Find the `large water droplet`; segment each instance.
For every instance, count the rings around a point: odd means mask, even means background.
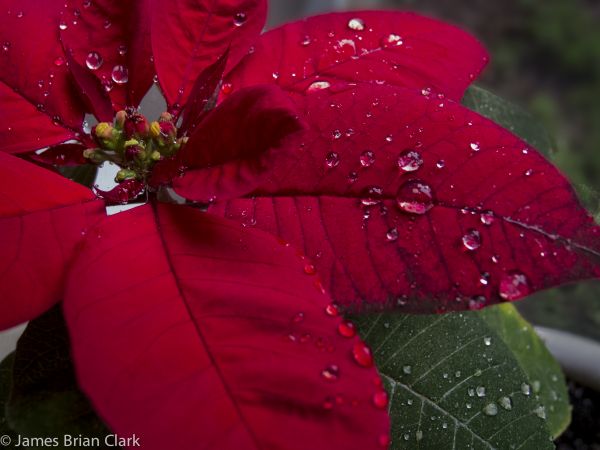
[[[409,365],[404,365],[402,369],[403,373],[407,375],[410,375],[412,372],[412,367]]]
[[[114,66],[111,73],[111,77],[114,82],[118,84],[124,84],[128,82],[128,69],[123,65],[118,65]]]
[[[346,338],[351,338],[355,336],[356,334],[356,330],[355,326],[352,322],[346,321],[342,321],[338,326],[338,333],[342,336]]]
[[[335,381],[338,379],[339,375],[339,368],[336,364],[332,364],[323,369],[321,373],[322,377],[326,379],[328,381]]]
[[[503,276],[500,282],[499,289],[499,294],[502,299],[509,301],[516,300],[526,296],[530,293],[530,286],[527,277],[522,273],[518,271],[513,271]]]
[[[64,31],[65,30],[68,28],[68,24],[64,21],[61,20],[59,23],[59,29]]]
[[[489,416],[493,416],[497,415],[498,411],[498,408],[496,404],[497,403],[491,403],[487,404],[483,409],[484,414],[488,415]]]
[[[531,392],[531,388],[529,384],[526,383],[522,383],[521,386],[521,391],[524,395],[529,396]]]
[[[493,212],[491,211],[486,211],[482,213],[481,212],[480,219],[481,223],[487,226],[491,226],[495,221],[495,216]]]
[[[472,142],[474,143],[470,143],[470,147],[472,151],[478,152],[480,149],[480,144],[477,142]]]
[[[486,390],[484,386],[480,386],[476,387],[475,391],[478,397],[485,397],[486,395]]]
[[[9,50],[11,46],[10,42],[7,41],[3,43],[2,46],[3,51],[7,51]]]
[[[239,27],[245,24],[247,20],[247,14],[242,12],[238,12],[240,13],[235,14],[233,18],[233,22],[235,26]]]
[[[326,314],[332,317],[335,317],[339,315],[339,310],[338,306],[334,303],[331,303],[326,306],[325,311]]]
[[[354,359],[360,366],[365,367],[371,367],[373,364],[373,359],[372,354],[370,348],[366,344],[361,341],[358,341],[354,344],[352,353]]]
[[[544,420],[547,418],[546,413],[545,407],[543,405],[539,405],[534,411],[535,414],[540,418]]]
[[[424,214],[433,207],[433,193],[431,187],[426,183],[420,180],[413,179],[406,182],[400,187],[396,195],[396,200],[399,208],[406,213],[420,215]]]
[[[491,337],[484,337],[484,342],[485,346],[490,346],[492,341]]]
[[[386,391],[384,390],[378,390],[373,396],[373,404],[378,408],[383,409],[387,407],[388,403],[388,396]]]
[[[363,198],[361,199],[361,203],[365,206],[373,206],[381,203],[383,195],[383,188],[376,186],[370,186],[365,189]]]
[[[394,228],[389,229],[386,234],[386,237],[388,241],[393,242],[397,240],[399,236],[399,234],[397,228],[394,227]]]
[[[60,57],[55,58],[54,63],[54,65],[59,67],[63,65],[65,62],[64,58],[62,56],[58,56]]]
[[[480,232],[474,229],[470,229],[462,238],[462,243],[465,248],[470,251],[474,251],[478,249],[481,245],[481,237]]]
[[[389,34],[382,37],[381,42],[381,47],[402,46],[403,42],[402,37],[396,34]]]
[[[352,18],[347,24],[349,29],[356,31],[362,31],[365,29],[365,25],[363,20],[359,18]]]
[[[423,162],[422,157],[420,153],[414,150],[406,150],[399,155],[397,160],[397,164],[400,169],[405,172],[412,172],[418,170],[422,166]]]
[[[119,55],[123,56],[127,53],[128,49],[126,45],[122,44],[121,46],[120,44],[117,50]]]
[[[363,167],[369,167],[374,164],[375,160],[375,156],[373,152],[369,150],[365,150],[360,156],[360,162]]]
[[[328,167],[331,168],[337,167],[340,163],[339,153],[335,152],[331,152],[326,155],[326,157],[325,162]]]
[[[508,397],[504,396],[499,399],[499,402],[500,406],[506,410],[511,410],[513,405],[512,406],[512,401],[510,397]]]
[[[101,55],[97,52],[93,51],[89,53],[88,54],[86,58],[86,66],[91,70],[95,70],[99,69],[102,65],[103,63],[103,59]]]
[[[308,93],[319,91],[330,88],[331,84],[329,82],[325,81],[316,81],[309,85],[306,92],[310,92]]]

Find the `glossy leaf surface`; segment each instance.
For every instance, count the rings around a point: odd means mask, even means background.
[[[564,408],[567,400],[564,380],[559,369],[547,352],[531,354],[530,360],[526,362],[518,356],[520,344],[516,339],[504,340],[505,326],[510,328],[509,334],[522,335],[521,327],[510,319],[489,323],[478,311],[431,316],[385,314],[357,317],[357,324],[361,334],[372,347],[376,361],[390,395],[390,413],[392,420],[392,449],[429,449],[452,448],[493,449],[516,448],[534,450],[553,448],[548,422],[551,408]],[[548,383],[534,391],[534,381],[523,365],[531,367],[535,363],[543,365],[548,374]],[[515,310],[505,309],[495,312],[500,316]],[[543,394],[552,392],[558,396],[552,399]]]

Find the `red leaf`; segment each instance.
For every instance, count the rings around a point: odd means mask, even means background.
[[[216,91],[222,79],[227,62],[229,50],[227,50],[216,62],[205,69],[198,77],[195,82],[182,114],[183,118],[181,125],[179,128],[181,135],[188,135],[192,132],[208,112],[207,108],[215,96],[218,95]]]
[[[187,170],[183,178],[173,178],[173,186],[179,195],[189,199],[204,202],[244,195],[254,189],[263,180],[267,173],[267,168],[273,164],[282,143],[291,134],[301,129],[296,110],[287,95],[275,86],[264,85],[240,90],[225,101],[208,115],[198,127],[178,156],[178,160]]]
[[[112,205],[125,204],[139,196],[145,191],[145,184],[142,182],[135,179],[131,179],[129,180],[125,180],[109,191],[105,191],[97,188],[94,189],[97,196],[105,200],[108,204]]]
[[[96,201],[89,190],[57,175],[7,154],[0,153],[0,248],[0,329],[5,329],[34,318],[49,308],[61,298],[65,277],[65,269],[71,258],[76,246],[89,227],[105,215],[103,202]]]
[[[234,88],[261,83],[276,83],[286,89],[300,93],[313,89],[322,89],[329,85],[363,82],[396,85],[420,89],[428,88],[441,92],[456,100],[461,99],[465,89],[481,71],[488,61],[487,53],[474,38],[453,26],[411,13],[362,11],[356,12],[327,14],[288,24],[262,35],[253,53],[245,58],[228,79]]]
[[[369,87],[335,94],[326,92],[305,97],[304,115],[310,126],[298,145],[288,149],[289,161],[280,160],[267,182],[250,194],[253,198],[236,200],[214,206],[211,211],[268,230],[295,244],[316,261],[318,270],[334,300],[355,305],[362,300],[380,304],[390,301],[403,305],[405,310],[423,312],[475,308],[505,300],[513,300],[537,290],[580,279],[600,276],[600,229],[580,205],[568,181],[536,151],[504,129],[455,103],[432,95],[427,97],[411,89]]]
[[[79,90],[81,97],[87,106],[87,110],[91,112],[99,121],[112,121],[113,117],[113,112],[111,100],[99,79],[88,70],[79,64],[67,51],[66,56],[68,66]]]
[[[87,148],[79,143],[67,143],[65,144],[61,144],[50,148],[39,154],[31,154],[30,158],[35,161],[46,165],[69,166],[75,166],[90,163],[83,155],[83,151]]]
[[[30,103],[6,85],[0,81],[0,133],[1,151],[9,153],[23,153],[53,145],[75,138],[74,133],[52,123],[51,119],[45,114],[39,111]]]
[[[99,79],[113,101],[115,111],[126,106],[138,106],[141,100],[152,85],[154,73],[150,40],[150,17],[156,8],[150,1],[120,2],[108,0],[76,0],[75,5],[64,10],[61,20],[68,26],[60,33],[66,49],[71,50],[76,61],[85,67]]]
[[[75,89],[66,63],[66,59],[59,38],[59,17],[64,5],[64,0],[50,0],[42,2],[8,0],[3,2],[3,12],[0,16],[0,65],[0,80],[30,103],[49,116],[54,122],[74,131],[80,130],[84,115],[83,106]]]
[[[122,435],[138,434],[146,450],[214,448],[224,449],[281,448],[290,449],[376,449],[378,437],[389,432],[386,411],[371,404],[379,382],[375,369],[362,367],[352,357],[357,338],[346,338],[335,332],[340,319],[326,315],[327,296],[314,287],[315,276],[304,273],[304,264],[293,251],[265,233],[244,229],[236,224],[187,207],[161,204],[144,206],[110,218],[96,230],[102,239],[90,238],[73,269],[64,306],[73,345],[74,358],[80,384],[112,429]]]
[[[156,68],[162,89],[170,106],[177,104],[184,105],[197,75],[214,62],[230,47],[228,69],[232,68],[245,55],[264,25],[266,14],[266,0],[231,0],[223,1],[201,0],[173,0],[153,3],[152,42]]]

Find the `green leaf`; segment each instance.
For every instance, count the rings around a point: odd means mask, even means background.
[[[15,435],[8,425],[5,415],[5,410],[7,401],[10,394],[13,363],[14,359],[14,352],[6,357],[0,364],[0,436],[5,435],[9,435],[12,439]]]
[[[522,108],[478,86],[470,86],[463,99],[463,104],[468,108],[490,119],[515,134],[549,158],[551,158],[554,151],[554,144],[552,139],[542,124],[529,113]]]
[[[97,175],[97,167],[88,163],[87,165],[75,166],[64,166],[58,168],[59,172],[64,176],[74,181],[87,187],[92,187]]]
[[[571,418],[571,410],[566,383],[564,376],[559,365],[549,352],[530,324],[519,314],[512,304],[504,304],[495,307],[482,310],[480,314],[486,322],[501,338],[510,349],[529,379],[533,393],[539,396],[540,402],[545,405],[548,419],[548,426],[554,438],[560,436],[569,425]]]
[[[550,431],[545,417],[551,413],[534,392],[528,374],[523,368],[513,349],[503,340],[503,332],[498,332],[478,311],[430,316],[406,315],[385,313],[354,318],[361,335],[372,348],[375,360],[389,393],[393,449],[501,449],[540,450],[553,448]],[[557,387],[562,381],[562,377],[556,380]],[[503,321],[506,326],[515,322]]]
[[[78,388],[70,356],[69,338],[60,306],[54,308],[39,318],[29,323],[24,333],[18,342],[14,358],[12,391],[7,405],[6,412],[9,425],[21,435],[31,437],[47,436],[59,438],[67,434],[76,436],[80,434],[86,437],[99,437],[102,443],[105,436],[110,433],[105,426],[98,418],[88,400]]]

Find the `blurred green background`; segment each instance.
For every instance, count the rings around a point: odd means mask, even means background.
[[[317,12],[366,8],[409,9],[453,23],[477,36],[491,52],[491,63],[478,84],[527,109],[545,125],[554,140],[552,160],[573,182],[586,206],[600,219],[600,0],[369,0],[271,0],[270,26]],[[567,330],[600,340],[600,282],[592,281],[541,293],[518,304],[523,314],[534,323]]]

